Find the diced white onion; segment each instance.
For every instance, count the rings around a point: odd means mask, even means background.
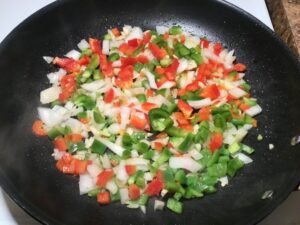
[[[231,134],[226,134],[228,135],[224,135],[224,138],[223,143],[231,145],[229,144],[231,144],[235,142],[235,139],[233,135]]]
[[[102,45],[102,52],[103,54],[108,55],[109,53],[109,47],[110,49],[109,45],[110,46],[109,40],[103,40]]]
[[[162,198],[163,197],[168,193],[168,190],[164,189],[162,189],[161,194]]]
[[[232,156],[235,158],[237,158],[242,161],[246,164],[252,163],[253,161],[250,157],[242,153],[238,153]]]
[[[189,153],[193,159],[198,160],[202,158],[203,157],[201,153],[198,151],[194,149],[189,152]]]
[[[75,60],[78,60],[80,57],[81,53],[79,51],[72,49],[74,50],[69,51],[65,56],[69,58],[71,58]]]
[[[196,109],[202,108],[203,107],[208,106],[212,104],[212,102],[210,98],[206,98],[204,99],[192,101],[190,100],[191,101],[187,101],[190,106]]]
[[[133,149],[132,151],[131,149],[131,156],[132,158],[136,158],[139,157],[139,154],[137,150]]]
[[[128,175],[125,168],[125,164],[124,160],[121,160],[118,166],[114,168],[116,168],[116,174],[117,180],[118,178],[121,182],[126,183],[128,179]]]
[[[38,113],[40,118],[43,122],[44,123],[50,128],[56,125],[57,125],[62,122],[65,118],[65,113],[67,112],[53,110],[53,109],[41,107],[38,107]],[[63,108],[62,106],[61,108]]]
[[[154,205],[154,210],[163,210],[163,209],[165,205],[165,203],[164,202],[159,200],[155,200]]]
[[[118,190],[118,188],[116,184],[113,180],[111,180],[107,182],[106,187],[107,190],[111,192],[109,193],[116,194]]]
[[[141,87],[137,88],[134,88],[130,89],[131,94],[133,95],[144,94],[145,92],[145,88]]]
[[[52,155],[53,156],[55,160],[60,160],[65,153],[65,151],[59,151],[58,149],[54,148],[54,151]]]
[[[87,167],[87,171],[90,175],[91,176],[94,178],[96,178],[102,170],[99,165],[93,163],[93,164],[88,165]]]
[[[152,89],[156,89],[158,88],[156,82],[155,83],[155,78],[154,74],[153,74],[147,69],[143,69],[148,80],[149,84],[149,85]]]
[[[233,61],[234,62],[236,58],[237,57],[233,56],[234,52],[234,50],[232,50],[225,55],[225,59],[224,60],[225,64],[230,65],[232,65]]]
[[[107,154],[102,155],[104,156],[100,156],[100,158],[103,168],[108,169],[112,167],[109,159],[107,155]]]
[[[90,175],[86,174],[83,174],[79,176],[79,187],[80,195],[86,194],[87,193],[92,190],[96,188],[96,186],[93,179]]]
[[[46,89],[40,92],[40,102],[43,104],[47,104],[52,102],[58,99],[59,95],[61,92],[61,88],[57,86],[53,86],[51,87]]]
[[[68,118],[64,123],[64,125],[69,126],[71,129],[73,133],[81,133],[84,128],[84,126],[79,120],[72,118]]]
[[[108,132],[110,132],[112,134],[118,134],[120,132],[121,128],[119,124],[118,123],[115,123],[111,124],[108,128]]]
[[[112,63],[112,67],[121,67],[122,65],[121,61],[119,60],[117,60]]]
[[[60,68],[57,72],[53,72],[48,74],[47,75],[48,78],[50,83],[54,84],[58,84],[61,78],[65,75],[66,75],[67,72],[63,69]]]
[[[97,137],[99,138],[95,138],[97,139],[110,149],[111,151],[120,156],[122,156],[124,149],[124,148],[120,146],[115,144],[108,140],[100,137]]]
[[[188,65],[188,60],[184,58],[181,58],[179,61],[179,65],[177,69],[177,73],[181,73],[187,69]]]
[[[43,56],[43,58],[49,65],[53,60],[55,58],[48,56]]]
[[[262,112],[262,108],[258,105],[254,105],[256,106],[253,106],[245,111],[245,113],[253,117],[254,116],[255,116]]]
[[[235,87],[229,90],[230,95],[234,96],[236,98],[240,98],[246,95],[248,93],[246,92],[242,89],[237,87]]]
[[[121,204],[125,204],[129,199],[128,190],[127,188],[122,188],[119,190],[120,196],[120,198]]]
[[[111,48],[116,47],[117,48],[122,44],[124,43],[124,40],[113,40],[112,42],[111,40],[110,46]]]
[[[142,29],[139,27],[133,27],[131,31],[128,36],[127,35],[126,41],[133,39],[143,39],[143,34],[144,36]]]
[[[144,175],[145,180],[147,181],[151,181],[153,178],[150,172],[146,172]]]
[[[176,82],[172,81],[167,81],[161,85],[158,89],[160,90],[161,89],[169,89],[175,86],[176,84]]]
[[[130,109],[127,107],[123,107],[125,106],[121,107],[120,111],[121,119],[121,123],[120,125],[121,129],[124,129],[127,125],[129,122],[130,113]]]
[[[246,124],[242,127],[246,130],[250,130],[253,126],[250,124]]]
[[[131,32],[132,28],[132,26],[128,25],[124,25],[123,28],[123,32],[126,36],[127,35]]]
[[[106,84],[105,80],[98,80],[88,83],[86,83],[81,85],[82,88],[88,91],[94,92],[100,89],[106,85]]]
[[[147,101],[148,102],[153,103],[159,106],[159,108],[162,104],[166,104],[167,105],[171,103],[163,96],[161,95],[155,95],[157,96],[149,97]]]
[[[248,133],[247,130],[246,131],[243,127],[238,129],[236,134],[234,138],[235,143],[236,142],[240,142],[247,134]]]
[[[143,213],[146,214],[146,206],[145,205],[141,205],[140,208]]]
[[[184,45],[188,48],[195,48],[200,42],[200,38],[196,36],[187,36],[185,40]]]
[[[150,161],[142,158],[128,158],[130,159],[126,159],[125,162],[126,165],[145,165],[147,166],[149,162]]]
[[[219,180],[221,184],[222,187],[226,186],[227,184],[228,186],[229,180],[228,182],[228,177],[226,176],[219,178]]]
[[[156,26],[156,30],[158,34],[163,34],[169,31],[169,28],[165,26]]]
[[[90,47],[89,43],[84,39],[82,39],[77,45],[80,50],[82,50],[86,49]]]
[[[197,162],[191,158],[186,156],[181,156],[183,157],[171,157],[169,160],[169,166],[172,168],[176,169],[180,168],[185,169],[191,172],[196,172],[202,169],[202,165],[201,165]]]

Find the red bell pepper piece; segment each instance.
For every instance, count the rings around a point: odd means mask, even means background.
[[[147,31],[144,35],[143,44],[147,44],[151,39],[151,35],[150,31]]]
[[[169,81],[170,80],[172,81],[175,80],[176,76],[176,73],[179,66],[179,61],[177,59],[173,59],[173,61],[171,65],[165,69],[165,73]]]
[[[193,126],[191,124],[187,124],[185,125],[179,125],[179,127],[186,130],[186,131],[193,132],[194,130]]]
[[[63,76],[60,82],[60,84],[62,91],[59,96],[59,100],[62,102],[66,101],[73,93],[76,90],[77,86],[77,85],[75,77],[77,75],[73,74],[71,74]]]
[[[112,88],[108,90],[105,94],[104,99],[103,99],[105,103],[111,103],[113,100],[115,96],[114,90]]]
[[[192,107],[186,103],[186,102],[181,99],[179,99],[177,105],[180,110],[184,115],[187,118],[189,118],[191,115],[193,111]]]
[[[144,111],[149,112],[150,110],[158,107],[158,105],[153,103],[147,102],[143,102],[141,106]]]
[[[47,132],[46,131],[43,127],[43,122],[41,120],[38,120],[34,121],[34,122],[32,126],[32,130],[35,135],[40,136],[47,136]]]
[[[153,55],[159,60],[165,57],[167,54],[166,50],[164,48],[160,48],[159,46],[155,44],[150,42],[149,44],[149,48]]]
[[[132,112],[131,114],[130,121],[130,125],[131,125],[138,129],[145,129],[147,127],[148,123],[147,118],[146,118],[144,113],[138,112]]]
[[[150,196],[158,195],[156,196],[158,196],[163,187],[163,183],[160,179],[156,178],[152,180],[147,186],[144,192],[146,194]]]
[[[222,49],[222,45],[219,43],[215,43],[214,48],[214,54],[219,55],[221,53]]]
[[[129,176],[133,175],[136,171],[136,166],[134,165],[125,165],[125,169],[127,173]]]
[[[213,85],[208,86],[204,88],[204,89],[200,94],[201,97],[205,98],[209,98],[213,100],[214,99],[218,98],[220,96],[220,92],[217,86],[215,85],[217,84],[213,84]]]
[[[118,78],[119,78],[124,81],[132,81],[133,79],[133,75],[134,69],[132,65],[126,65],[128,66],[122,67],[121,68],[118,74]]]
[[[82,135],[77,133],[72,133],[74,134],[70,134],[66,135],[64,139],[66,140],[64,141],[70,141],[75,144],[81,142],[83,138],[83,137]]]
[[[111,200],[110,199],[110,195],[108,191],[103,191],[105,192],[101,192],[97,194],[97,202],[104,205],[107,204],[109,204]]]
[[[209,145],[208,145],[210,150],[213,152],[215,151],[222,146],[223,138],[222,134],[220,133],[214,133],[213,135],[212,133],[210,140]]]
[[[187,120],[182,112],[174,112],[173,114],[175,118],[179,125],[188,125],[190,124],[188,120]]]
[[[138,186],[134,184],[130,184],[132,185],[129,185],[128,190],[128,194],[130,199],[133,200],[137,200],[140,196],[140,190]]]
[[[69,148],[68,147],[66,140],[62,137],[58,137],[54,140],[54,144],[55,148],[59,150],[60,151],[65,151]]]
[[[203,38],[201,38],[200,45],[201,46],[204,48],[208,48],[209,44],[209,41],[207,39]]]
[[[76,72],[80,71],[80,64],[75,60],[71,58],[63,58],[55,57],[53,61],[53,64],[55,64],[64,69],[68,72]]]
[[[116,37],[120,36],[120,32],[118,28],[114,28],[111,30],[114,36]]]
[[[197,91],[199,88],[198,81],[197,80],[189,84],[185,87],[186,91]]]
[[[142,40],[136,38],[134,39],[128,40],[128,42],[127,42],[129,46],[133,47],[137,47],[141,44]]]
[[[104,170],[99,174],[97,178],[96,185],[100,187],[100,188],[104,188],[106,185],[108,181],[112,179],[114,175],[114,171],[111,169],[108,169]]]
[[[155,146],[153,146],[156,151],[161,152],[164,146],[163,145],[161,142],[154,142],[153,145]]]
[[[82,66],[83,65],[85,65],[89,64],[90,60],[90,57],[85,55],[86,56],[83,56],[80,60],[79,58],[78,63]]]
[[[101,41],[97,39],[91,38],[89,38],[89,44],[91,49],[94,54],[100,54],[98,55],[102,54]]]
[[[234,69],[238,72],[244,72],[246,69],[246,65],[245,65],[241,63],[238,63],[234,65]]]
[[[120,45],[118,49],[119,51],[126,55],[132,55],[135,51],[137,48],[137,47],[130,46],[128,43],[124,43]]]
[[[205,108],[201,108],[199,111],[199,117],[201,121],[209,120],[210,114],[210,109],[207,107],[203,107]]]
[[[74,158],[71,154],[67,153],[65,153],[61,159],[57,161],[56,166],[60,171],[66,174],[72,174],[76,175],[85,173],[86,171],[87,166],[90,162],[91,161],[83,160],[79,160]]]

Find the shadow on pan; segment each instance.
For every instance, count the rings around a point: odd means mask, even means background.
[[[0,179],[2,187],[24,209],[44,224],[59,225],[80,225],[84,224],[97,225],[137,224],[218,225],[253,225],[269,213],[286,198],[300,180],[300,147],[290,147],[290,138],[300,133],[299,111],[300,107],[300,68],[298,62],[283,43],[268,29],[253,17],[226,3],[219,1],[201,1],[191,0],[187,1],[155,0],[143,2],[135,0],[124,2],[120,0],[108,0],[104,2],[93,0],[58,1],[39,11],[22,23],[4,40],[0,47],[0,93],[1,99],[0,122]],[[146,215],[137,210],[131,210],[117,203],[106,206],[100,206],[92,199],[78,194],[77,178],[60,174],[54,167],[54,162],[51,156],[52,148],[48,139],[38,139],[31,132],[32,121],[37,117],[36,108],[39,104],[39,92],[48,85],[45,74],[55,69],[43,62],[42,55],[62,55],[75,46],[82,38],[101,37],[107,29],[116,26],[121,27],[125,24],[140,26],[144,29],[155,28],[156,25],[166,25],[181,24],[185,30],[201,36],[205,36],[214,41],[219,41],[229,48],[235,50],[239,61],[248,65],[247,78],[252,86],[252,93],[257,98],[264,111],[258,118],[260,128],[251,131],[245,142],[255,147],[254,162],[232,179],[229,186],[222,188],[215,194],[209,195],[202,199],[188,200],[184,202],[185,208],[182,215],[176,215],[168,211],[160,212],[153,212],[153,198],[149,205]],[[273,198],[261,200],[261,196],[267,190],[275,190]],[[262,134],[265,138],[259,143],[256,139],[257,134]],[[272,151],[268,150],[268,143],[272,143],[276,146]]]

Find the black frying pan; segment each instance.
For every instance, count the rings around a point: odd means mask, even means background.
[[[253,225],[269,213],[285,199],[298,183],[300,175],[300,146],[290,147],[290,138],[300,133],[300,121],[299,117],[300,105],[299,91],[300,83],[300,68],[296,59],[276,35],[257,20],[237,8],[221,1],[171,0],[132,1],[110,0],[103,1],[89,0],[81,0],[56,2],[41,10],[22,23],[4,40],[0,47],[0,95],[1,99],[0,122],[0,179],[2,187],[20,206],[43,223],[54,225],[81,225],[158,224],[221,225],[228,224]],[[257,148],[253,163],[247,166],[231,181],[229,186],[222,188],[215,194],[207,196],[202,199],[188,200],[184,202],[185,207],[183,215],[176,215],[168,211],[153,212],[153,200],[151,201],[146,216],[138,210],[128,209],[118,203],[107,206],[99,206],[94,199],[78,195],[78,178],[63,175],[55,169],[54,161],[50,155],[52,151],[52,144],[46,139],[39,139],[31,133],[32,122],[37,116],[36,108],[39,104],[39,91],[47,87],[46,73],[53,71],[54,67],[47,65],[42,59],[43,55],[62,55],[75,46],[82,38],[93,37],[100,37],[108,28],[127,24],[140,26],[144,29],[153,28],[157,25],[171,25],[175,23],[180,24],[188,31],[198,35],[205,36],[214,41],[220,41],[231,49],[235,49],[239,60],[248,65],[247,78],[252,86],[252,92],[263,108],[263,114],[258,117],[259,129],[251,131],[245,142]],[[261,196],[267,190],[274,190],[274,197],[262,201]],[[260,143],[256,139],[257,134],[262,134],[265,138]],[[276,149],[268,150],[268,143],[273,143]]]

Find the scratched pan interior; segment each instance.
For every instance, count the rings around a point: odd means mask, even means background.
[[[0,122],[0,179],[3,189],[26,211],[45,224],[58,225],[82,225],[153,224],[222,225],[226,224],[249,225],[255,224],[280,204],[295,187],[299,180],[300,152],[299,145],[293,148],[289,145],[291,137],[300,133],[299,111],[300,107],[300,75],[299,64],[283,43],[269,30],[257,20],[238,9],[226,3],[217,1],[202,1],[190,0],[186,1],[172,0],[131,1],[111,0],[102,1],[90,0],[81,0],[56,2],[34,14],[13,31],[0,46],[0,95],[1,99]],[[42,55],[62,55],[75,46],[82,38],[101,37],[108,28],[127,24],[140,26],[144,29],[153,28],[157,25],[171,25],[176,23],[182,25],[184,29],[200,36],[204,35],[214,41],[219,41],[229,48],[235,50],[239,61],[248,65],[246,80],[252,85],[252,92],[263,108],[263,113],[258,117],[259,129],[251,131],[245,142],[255,147],[254,162],[247,166],[230,181],[230,185],[219,190],[216,194],[208,195],[202,199],[188,200],[184,201],[184,211],[182,215],[176,215],[169,211],[153,212],[153,199],[151,199],[146,216],[139,210],[128,209],[118,203],[100,207],[94,199],[78,195],[78,178],[63,175],[55,169],[53,160],[51,156],[52,146],[49,140],[35,137],[31,132],[31,124],[37,116],[36,108],[39,104],[39,92],[48,86],[45,74],[56,69],[43,62]],[[267,190],[274,190],[275,194],[272,199],[261,200],[261,196]],[[257,134],[261,134],[265,137],[260,143],[256,139]],[[268,150],[268,143],[272,143],[276,146],[272,151]]]

